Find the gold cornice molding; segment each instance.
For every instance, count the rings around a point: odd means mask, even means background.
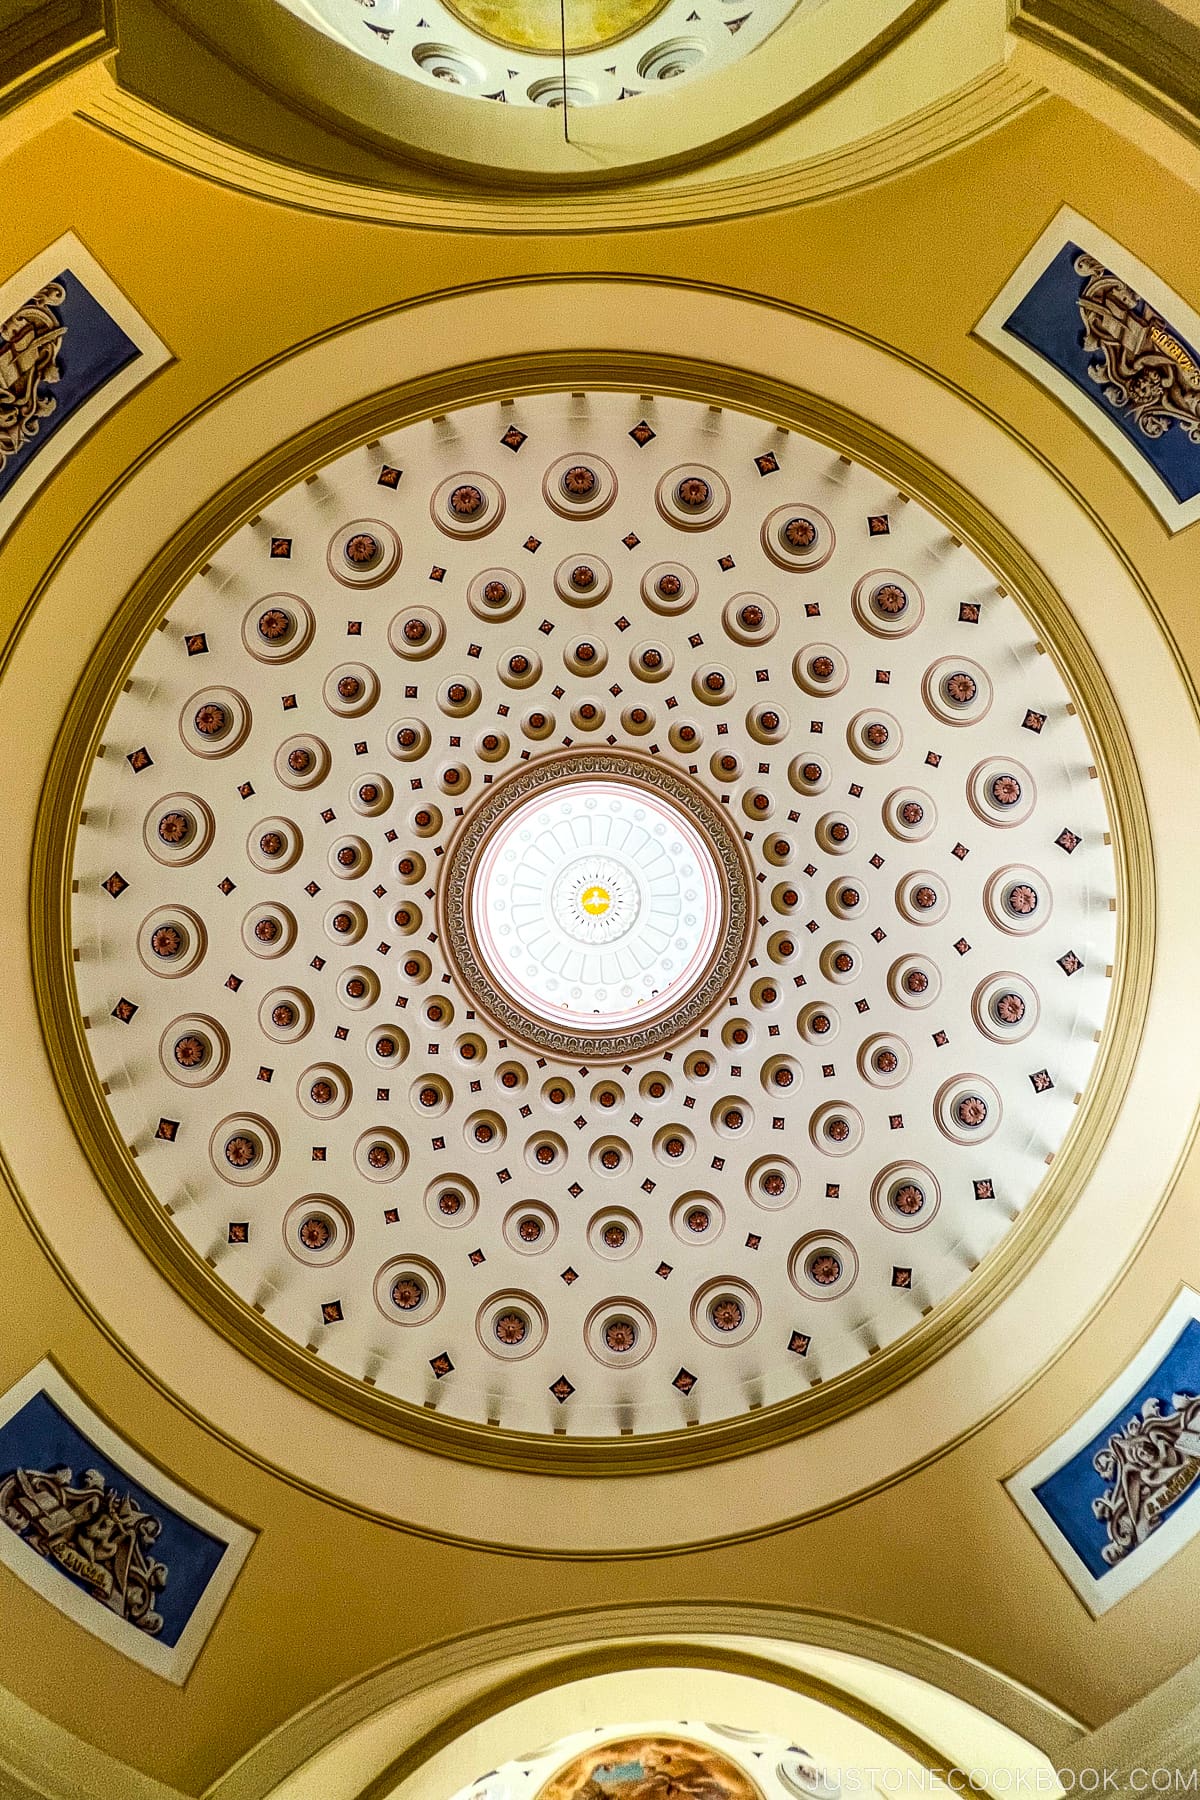
[[[1008,28],[1015,34],[1064,59],[1118,91],[1200,147],[1200,27],[1157,0],[1014,0]]]
[[[1002,65],[888,127],[839,148],[778,167],[732,176],[642,185],[611,191],[557,195],[404,190],[363,181],[341,180],[318,169],[272,160],[247,146],[210,135],[110,83],[80,106],[76,115],[88,125],[167,164],[242,194],[323,216],[416,229],[510,235],[644,230],[748,217],[820,202],[870,187],[935,160],[1012,122],[1048,96],[1041,81]]]
[[[1117,1792],[1145,1792],[1146,1772],[1162,1768],[1184,1771],[1200,1768],[1200,1656],[1184,1664],[1159,1685],[1079,1739],[1063,1758],[1063,1766],[1081,1776],[1084,1769],[1111,1769],[1118,1773]],[[1140,1778],[1137,1784],[1128,1779],[1136,1769]]]
[[[836,15],[802,13],[784,17],[771,33],[772,57],[754,68],[743,58],[700,79],[701,88],[657,93],[633,115],[625,108],[588,109],[586,129],[566,140],[541,108],[462,108],[462,97],[419,83],[401,82],[404,103],[398,105],[396,75],[271,0],[243,0],[237,14],[222,15],[205,0],[149,0],[150,7],[176,27],[176,54],[185,55],[198,45],[214,64],[251,83],[288,113],[314,125],[353,152],[368,152],[385,164],[408,164],[410,188],[431,182],[444,194],[447,174],[470,190],[532,197],[565,188],[576,194],[661,176],[678,177],[784,131],[882,65],[889,55],[939,15],[974,8],[980,43],[992,23],[994,57],[1002,58],[1001,0],[843,0]],[[223,94],[197,119],[195,94],[178,109],[221,140],[228,135],[231,106]],[[153,62],[125,85],[174,112]],[[245,55],[248,39],[256,45],[253,63]],[[296,146],[290,142],[283,158],[290,165]],[[129,41],[139,29],[135,10]]]
[[[767,1656],[730,1648],[660,1640],[595,1648],[542,1665],[502,1683],[453,1712],[400,1753],[356,1794],[355,1800],[387,1800],[403,1782],[415,1775],[431,1758],[469,1730],[526,1699],[590,1677],[639,1669],[711,1670],[759,1681],[816,1700],[880,1735],[936,1780],[945,1782],[956,1760],[879,1708],[817,1676],[777,1663]]]
[[[422,1693],[474,1692],[469,1702],[446,1700],[444,1714],[366,1781],[354,1800],[380,1800],[462,1734],[523,1700],[597,1675],[663,1668],[710,1670],[759,1682],[812,1699],[885,1738],[924,1769],[936,1772],[962,1764],[950,1745],[918,1731],[901,1714],[786,1658],[793,1645],[855,1658],[949,1695],[995,1720],[1060,1765],[1081,1768],[1111,1763],[1110,1740],[1128,1714],[1092,1733],[1053,1704],[992,1668],[938,1643],[871,1622],[780,1606],[686,1601],[595,1608],[507,1623],[500,1639],[494,1629],[465,1633],[382,1667],[329,1692],[272,1730],[205,1789],[204,1800],[268,1800],[311,1760]],[[183,1793],[92,1745],[0,1687],[0,1795],[5,1800],[174,1800],[184,1800]],[[1130,1711],[1134,1715],[1161,1708],[1181,1683],[1177,1676]],[[510,1668],[516,1659],[528,1665],[517,1677],[489,1678],[488,1667]],[[1145,1764],[1188,1766],[1186,1758],[1161,1754]]]
[[[1140,1045],[1154,959],[1156,907],[1149,817],[1131,744],[1110,689],[1087,638],[1038,564],[978,501],[921,454],[841,406],[759,375],[697,361],[581,350],[513,357],[442,371],[343,408],[279,447],[199,508],[144,571],[118,609],[76,691],[51,757],[33,849],[31,955],[41,1023],[56,1083],[77,1136],[121,1219],[157,1268],[205,1319],[272,1376],[358,1425],[422,1449],[477,1464],[548,1475],[604,1476],[684,1470],[791,1442],[886,1396],[931,1364],[990,1314],[1062,1225],[1102,1151]],[[466,404],[565,387],[633,389],[745,410],[811,436],[879,473],[928,507],[976,553],[1033,618],[1041,644],[1055,657],[1092,741],[1112,820],[1118,879],[1118,944],[1109,1017],[1093,1075],[1068,1136],[1033,1203],[962,1290],[868,1364],[752,1416],[629,1440],[547,1439],[444,1418],[368,1388],[301,1349],[233,1294],[169,1224],[119,1136],[86,1051],[72,980],[69,854],[88,771],[102,740],[104,720],[138,652],[184,584],[234,529],[270,505],[271,498],[340,453],[417,418]]]
[[[23,1700],[8,1688],[0,1687],[0,1800],[193,1800],[177,1787],[161,1781],[80,1736]]]
[[[683,1620],[684,1608],[641,1607],[628,1619],[590,1612],[536,1622],[543,1662],[526,1625],[505,1628],[505,1645],[515,1631],[530,1668],[512,1681],[496,1681],[423,1734],[360,1789],[354,1800],[385,1796],[457,1737],[522,1700],[597,1675],[661,1668],[711,1670],[808,1697],[888,1740],[924,1770],[938,1772],[963,1765],[948,1747],[917,1732],[902,1717],[836,1683],[770,1655],[772,1641],[827,1647],[912,1676],[911,1658],[921,1659],[918,1680],[981,1710],[1064,1767],[1110,1766],[1112,1725],[1124,1726],[1128,1714],[1092,1734],[1047,1702],[1000,1674],[954,1652],[868,1623],[780,1610],[751,1620],[759,1635],[735,1626],[733,1634],[758,1644],[758,1650],[738,1648],[699,1636],[703,1628]],[[82,1739],[0,1687],[0,1796],[6,1800],[184,1800],[183,1793]],[[270,1800],[306,1762],[431,1682],[431,1652],[425,1652],[329,1694],[270,1733],[205,1789],[204,1800]],[[436,1684],[447,1690],[484,1666],[478,1637],[454,1640],[455,1660],[447,1662],[441,1645],[432,1653],[444,1670]],[[1160,1706],[1181,1684],[1177,1676],[1130,1710],[1135,1716]],[[1143,1755],[1144,1766],[1189,1766],[1188,1756]],[[669,1613],[691,1637],[671,1636]],[[787,1628],[793,1617],[806,1635],[792,1639]],[[487,1633],[488,1647],[495,1661],[495,1632]],[[572,1649],[586,1631],[593,1639]]]
[[[735,1667],[729,1639],[758,1640],[750,1675],[818,1699],[888,1737],[928,1768],[954,1760],[946,1744],[933,1743],[887,1711],[769,1652],[772,1643],[836,1652],[896,1671],[982,1711],[1059,1763],[1085,1735],[1085,1726],[1044,1696],[963,1652],[902,1628],[813,1608],[708,1598],[599,1605],[506,1622],[502,1635],[493,1627],[456,1634],[412,1656],[390,1662],[341,1687],[276,1728],[207,1789],[204,1800],[263,1800],[302,1764],[396,1706],[425,1692],[451,1693],[472,1676],[519,1660],[527,1665],[515,1682],[493,1680],[465,1706],[447,1702],[443,1716],[373,1778],[356,1800],[374,1800],[425,1762],[452,1738],[519,1699],[586,1675],[634,1667]]]
[[[0,117],[40,95],[70,73],[116,48],[114,0],[43,0],[26,17],[0,29]]]

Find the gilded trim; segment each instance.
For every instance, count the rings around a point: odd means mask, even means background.
[[[690,1468],[792,1441],[885,1396],[926,1368],[991,1312],[1059,1228],[1098,1159],[1134,1063],[1147,1010],[1155,945],[1155,896],[1149,819],[1132,748],[1110,690],[1086,637],[1039,565],[981,505],[924,457],[840,406],[763,377],[698,361],[582,350],[511,358],[444,371],[347,407],[277,449],[199,509],[128,593],[75,692],[51,757],[33,851],[31,951],[37,1001],[54,1076],[70,1120],[118,1213],[157,1268],[205,1318],[270,1375],[361,1426],[469,1462],[556,1475],[619,1475]],[[1118,935],[1110,1018],[1091,1083],[1039,1195],[962,1290],[870,1363],[752,1416],[621,1441],[508,1433],[438,1415],[379,1393],[301,1350],[228,1289],[170,1225],[122,1143],[86,1052],[72,978],[69,854],[88,772],[102,741],[103,723],[138,653],[183,585],[227,536],[289,486],[342,452],[420,417],[510,395],[585,386],[651,392],[748,410],[787,429],[802,431],[875,471],[924,503],[995,572],[997,581],[1022,602],[1065,679],[1095,750],[1112,822],[1118,881]]]
[[[762,173],[589,194],[422,193],[339,179],[318,170],[275,161],[243,144],[214,137],[115,87],[81,107],[78,116],[87,124],[162,161],[234,191],[320,215],[423,229],[514,235],[648,229],[751,216],[812,203],[867,188],[940,157],[1011,122],[1047,97],[1047,89],[1028,77],[1004,66],[912,114],[909,118],[841,148]]]

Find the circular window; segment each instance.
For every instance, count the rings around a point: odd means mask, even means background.
[[[444,898],[445,927],[462,977],[480,1005],[503,1027],[543,1048],[610,1057],[628,1054],[680,1035],[711,1009],[738,970],[748,931],[748,887],[738,846],[725,820],[704,796],[671,772],[628,755],[574,753],[520,771],[489,795],[451,851]]]

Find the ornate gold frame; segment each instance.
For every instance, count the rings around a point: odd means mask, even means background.
[[[635,751],[579,748],[551,753],[512,771],[479,799],[460,824],[446,852],[436,905],[438,937],[452,952],[451,969],[468,998],[501,1032],[530,1044],[536,1050],[571,1061],[616,1062],[648,1053],[708,1020],[741,974],[749,954],[753,874],[742,846],[706,793],[684,774]],[[567,1031],[532,1019],[494,984],[487,972],[464,899],[475,857],[487,830],[505,807],[552,779],[564,784],[605,773],[625,774],[680,802],[712,847],[722,893],[722,927],[715,952],[671,1014],[661,1013],[643,1028],[609,1035]]]
[[[1053,1703],[989,1666],[935,1641],[900,1629],[805,1609],[728,1600],[720,1602],[630,1603],[554,1613],[508,1623],[504,1663],[521,1662],[520,1671],[490,1685],[465,1704],[451,1707],[372,1776],[359,1791],[355,1800],[384,1800],[449,1744],[518,1702],[591,1676],[654,1668],[701,1669],[748,1677],[815,1700],[878,1733],[932,1773],[954,1766],[946,1744],[927,1737],[865,1696],[771,1655],[769,1646],[797,1644],[830,1649],[915,1677],[994,1719],[1057,1762],[1065,1762],[1085,1727]],[[255,1800],[333,1741],[413,1696],[452,1685],[497,1660],[494,1630],[460,1633],[377,1670],[303,1713],[266,1738],[210,1789],[209,1800]],[[703,1641],[698,1634],[759,1640],[757,1650]]]
[[[1059,1228],[1098,1159],[1135,1058],[1147,1010],[1154,954],[1156,913],[1150,824],[1133,750],[1104,674],[1082,630],[1043,571],[982,505],[925,458],[845,408],[777,381],[715,364],[647,354],[605,354],[584,349],[460,366],[394,388],[335,413],[274,451],[201,507],[124,598],[77,688],[51,755],[34,841],[31,888],[31,958],[41,1024],[56,1084],[79,1141],[120,1216],[157,1268],[205,1318],[270,1375],[353,1423],[428,1451],[483,1465],[558,1476],[612,1476],[684,1469],[769,1448],[820,1428],[897,1389],[959,1341],[1015,1287],[1026,1267]],[[70,852],[89,769],[101,745],[104,721],[139,652],[184,584],[231,532],[267,507],[272,498],[337,455],[416,419],[481,401],[587,386],[674,396],[750,411],[784,428],[801,431],[880,474],[923,503],[975,552],[1031,616],[1043,647],[1055,658],[1093,745],[1112,821],[1118,880],[1118,939],[1109,1017],[1092,1079],[1041,1190],[1019,1221],[955,1296],[863,1366],[753,1415],[640,1438],[547,1438],[449,1419],[377,1392],[304,1351],[233,1294],[172,1227],[118,1134],[85,1048],[72,974]]]

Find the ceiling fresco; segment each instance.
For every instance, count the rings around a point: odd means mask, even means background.
[[[650,1723],[617,1727],[611,1723],[576,1732],[517,1757],[481,1776],[453,1800],[630,1800],[841,1800],[841,1769],[785,1737],[744,1724],[684,1721],[674,1726]]]
[[[560,55],[564,30],[567,53],[604,48],[642,28],[663,9],[664,0],[586,0],[561,8],[557,0],[524,0],[518,5],[508,0],[452,0],[448,8],[464,24],[503,47],[549,55]]]
[[[761,1790],[740,1765],[711,1746],[680,1737],[647,1733],[595,1744],[580,1752],[545,1781],[538,1792],[538,1800],[762,1800]]]

